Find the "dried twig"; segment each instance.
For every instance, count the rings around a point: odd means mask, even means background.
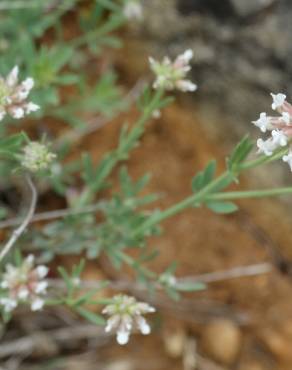
[[[242,266],[236,267],[226,270],[212,272],[199,275],[192,277],[187,277],[179,279],[180,282],[190,282],[194,283],[198,282],[207,283],[217,282],[225,280],[237,278],[242,277],[254,276],[263,274],[271,272],[273,269],[273,265],[267,262],[263,263],[246,266]]]
[[[110,336],[104,332],[103,328],[90,324],[80,324],[73,327],[67,327],[59,329],[47,331],[43,331],[35,334],[26,336],[1,344],[0,349],[0,358],[4,358],[13,355],[13,356],[22,355],[28,355],[34,351],[34,350],[38,350],[41,346],[42,341],[48,340],[53,343],[61,345],[65,342],[72,341],[72,340],[77,341],[86,338],[92,338],[96,340],[94,345],[97,345],[97,339],[99,339],[99,344],[102,345],[106,344]]]
[[[0,261],[7,255],[15,243],[25,230],[34,214],[37,200],[37,192],[35,187],[29,175],[26,175],[25,178],[28,185],[31,191],[31,199],[29,208],[28,212],[26,216],[19,227],[15,229],[7,243],[6,243],[1,251],[0,256]]]
[[[225,280],[243,277],[254,276],[263,274],[271,272],[273,268],[272,264],[268,263],[262,263],[246,266],[242,266],[233,268],[226,270],[208,273],[195,276],[191,276],[177,279],[177,284],[188,282],[195,283],[199,282],[208,283],[217,282]],[[119,280],[117,281],[111,281],[107,287],[116,290],[133,290],[142,291],[147,290],[147,287],[143,284],[132,281],[126,280]],[[84,280],[80,282],[82,288],[89,289],[99,289],[102,287],[102,283],[97,280]],[[67,287],[65,283],[62,279],[48,279],[49,283],[51,287],[62,289]]]
[[[67,208],[63,209],[44,212],[38,213],[33,216],[28,223],[32,223],[42,221],[48,221],[54,219],[77,215],[82,214],[95,212],[101,208],[102,204],[100,201],[99,203],[88,206],[82,208],[74,209]],[[9,227],[16,226],[20,224],[22,220],[20,217],[16,217],[0,222],[0,229],[3,229]]]

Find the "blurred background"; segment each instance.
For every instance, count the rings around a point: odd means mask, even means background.
[[[157,271],[162,271],[174,260],[179,261],[178,276],[203,276],[209,284],[204,292],[188,294],[179,303],[162,296],[152,298],[140,292],[136,293],[157,307],[160,311],[153,321],[153,334],[147,337],[134,336],[126,347],[120,348],[114,340],[80,323],[67,312],[46,312],[45,317],[55,329],[48,335],[42,329],[43,315],[16,319],[11,336],[5,338],[0,354],[3,369],[40,370],[44,369],[96,370],[292,370],[292,269],[291,198],[269,199],[239,202],[240,211],[231,216],[218,216],[207,210],[190,210],[163,223],[164,235],[148,240],[160,253],[159,259],[149,265]],[[259,133],[251,123],[264,111],[270,112],[271,93],[285,92],[289,100],[292,95],[292,42],[292,2],[288,0],[143,0],[143,19],[129,22],[115,33],[122,41],[122,47],[99,55],[98,62],[93,58],[87,67],[89,72],[103,71],[102,66],[111,66],[117,71],[119,83],[126,92],[142,80],[151,78],[148,65],[148,55],[159,59],[166,55],[173,57],[190,48],[194,51],[191,78],[198,86],[197,93],[186,95],[178,95],[175,103],[163,111],[161,117],[151,121],[141,144],[135,151],[129,161],[129,171],[134,178],[150,171],[153,177],[147,190],[163,194],[159,204],[163,208],[189,195],[191,177],[212,158],[219,158],[219,170],[224,168],[225,158],[234,145],[248,132],[255,140]],[[124,115],[109,122],[77,145],[75,149],[76,155],[87,149],[97,162],[103,153],[113,146],[125,119]],[[241,181],[238,188],[290,186],[292,177],[285,164],[275,163],[255,172],[251,170]],[[95,279],[101,277],[119,279],[119,275],[104,261],[90,263],[85,273],[86,278]],[[84,11],[78,4],[63,20],[68,33],[74,32],[76,13]],[[68,326],[66,330],[55,326],[56,315]],[[21,328],[20,341],[15,340],[15,327]],[[133,109],[125,118],[130,121],[136,115]],[[54,121],[42,123],[53,128]],[[111,180],[117,181],[114,173]],[[50,41],[50,36],[43,43]]]

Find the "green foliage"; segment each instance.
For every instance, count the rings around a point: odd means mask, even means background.
[[[192,189],[194,192],[199,191],[206,186],[213,180],[216,170],[216,160],[211,160],[208,164],[204,170],[199,172],[192,180]]]
[[[237,145],[227,160],[227,167],[229,171],[233,174],[235,178],[238,176],[240,165],[247,157],[250,153],[253,147],[253,144],[250,139],[248,135],[246,135]]]
[[[213,211],[213,212],[221,214],[227,214],[232,213],[238,210],[238,209],[237,205],[232,202],[222,201],[207,201],[206,203],[207,207]]]
[[[100,158],[95,158],[85,151],[79,159],[72,159],[71,154],[75,154],[79,137],[85,137],[95,130],[94,123],[96,119],[111,119],[128,108],[129,103],[118,83],[118,77],[115,71],[100,60],[104,47],[120,47],[121,43],[114,32],[125,23],[125,17],[122,12],[124,1],[98,0],[79,5],[78,0],[63,0],[60,6],[49,6],[45,0],[41,0],[30,9],[13,9],[2,15],[0,3],[0,73],[4,78],[14,65],[19,65],[22,79],[31,76],[35,82],[35,87],[31,95],[32,101],[40,105],[41,109],[28,118],[38,121],[31,133],[33,140],[40,140],[44,130],[51,142],[51,148],[58,154],[58,160],[44,176],[30,176],[41,193],[57,193],[67,205],[66,210],[56,211],[55,215],[48,214],[45,222],[36,226],[31,225],[18,241],[23,253],[35,252],[40,263],[50,263],[59,255],[77,255],[89,259],[96,259],[105,254],[117,270],[125,263],[134,270],[137,282],[146,285],[150,293],[162,288],[172,299],[179,300],[181,292],[194,292],[205,288],[204,284],[192,279],[177,279],[175,275],[177,264],[173,263],[160,275],[145,266],[159,254],[156,249],[147,245],[147,239],[160,233],[160,222],[190,207],[204,205],[216,213],[227,214],[237,210],[237,206],[227,199],[235,199],[233,192],[223,193],[226,188],[237,179],[252,148],[252,144],[248,137],[243,138],[227,160],[227,171],[216,178],[217,162],[213,160],[191,180],[193,194],[164,210],[157,209],[155,203],[159,197],[146,191],[151,176],[147,174],[138,179],[132,179],[124,163],[139,144],[147,123],[154,113],[170,104],[174,100],[162,90],[154,90],[147,85],[137,100],[138,119],[131,125],[123,124],[115,147]],[[62,291],[51,291],[46,303],[50,305],[65,304],[91,323],[104,326],[104,318],[89,309],[88,305],[106,304],[110,301],[99,297],[98,292],[108,285],[107,281],[98,282],[92,289],[82,285],[82,274],[86,262],[82,259],[69,273],[62,265],[58,269]],[[0,127],[0,177],[8,181],[14,174],[23,176],[28,169],[20,166],[24,145],[32,140],[23,132],[14,134],[16,121],[8,116]],[[119,189],[113,192],[110,181],[117,173],[119,182]],[[11,210],[1,203],[0,208],[0,218],[6,217]],[[67,21],[70,16],[74,18],[75,29],[66,31]],[[19,266],[21,262],[21,252],[14,257],[15,266]],[[1,310],[3,321],[8,321],[11,315]],[[137,249],[135,259],[126,252],[133,248]],[[65,128],[65,135],[57,136]],[[72,11],[74,7],[78,7],[77,12]],[[0,298],[4,295],[0,288]]]

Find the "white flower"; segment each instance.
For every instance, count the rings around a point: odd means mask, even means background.
[[[272,155],[274,150],[275,150],[275,146],[272,139],[271,138],[265,141],[263,139],[259,138],[257,141],[258,151],[258,153],[263,153],[267,156],[271,156]]]
[[[175,276],[171,274],[167,273],[163,273],[159,278],[159,283],[162,285],[170,287],[175,287],[177,283],[177,280]]]
[[[176,83],[176,87],[183,92],[192,92],[196,90],[198,86],[190,81],[186,80],[181,80]]]
[[[49,269],[45,266],[43,265],[38,266],[36,267],[36,271],[38,275],[39,278],[41,279],[45,277],[48,273]]]
[[[257,141],[257,145],[259,149],[257,153],[263,153],[268,156],[272,155],[274,151],[282,147],[286,147],[290,144],[292,137],[292,106],[286,99],[286,95],[281,93],[277,94],[272,94],[273,100],[272,108],[280,114],[277,116],[272,116],[268,117],[266,113],[262,112],[259,119],[253,122],[262,132],[271,131],[271,135],[265,141],[260,137]],[[287,162],[292,170],[292,158],[291,151],[289,151],[289,154],[282,157],[283,161]]]
[[[38,311],[42,309],[44,305],[44,300],[40,298],[37,298],[33,300],[31,304],[31,310],[34,311]]]
[[[190,91],[194,91],[197,89],[197,85],[196,85],[190,81],[185,79],[186,75],[190,71],[191,67],[189,64],[193,56],[193,52],[189,49],[182,54],[177,57],[173,62],[167,57],[163,58],[162,62],[157,61],[151,57],[149,58],[150,68],[155,73],[156,79],[153,84],[153,88],[157,89],[161,88],[167,90],[172,90],[177,89],[184,92]]]
[[[18,78],[19,70],[16,65],[11,71],[6,78],[0,77],[0,121],[8,114],[17,119],[23,118],[25,115],[38,110],[39,106],[31,102],[26,101],[30,92],[34,85],[34,80],[30,77],[19,83],[18,82]]]
[[[287,124],[288,125],[289,125],[291,118],[290,113],[286,112],[283,112],[282,115],[281,120]]]
[[[288,138],[287,137],[284,133],[283,131],[279,130],[273,130],[272,133],[272,141],[275,146],[275,148],[279,146],[286,146],[288,142]]]
[[[255,121],[252,121],[252,123],[259,128],[263,132],[267,132],[265,131],[270,130],[274,127],[271,124],[270,119],[265,112],[261,112],[260,115],[259,119]]]
[[[151,329],[149,325],[143,316],[145,314],[155,312],[155,309],[148,304],[143,302],[139,302],[133,297],[125,295],[118,295],[113,298],[113,302],[105,307],[102,312],[109,316],[105,330],[107,332],[115,331],[117,335],[117,342],[121,345],[125,345],[128,341],[132,330],[137,329],[144,335],[148,335],[150,333]]]
[[[5,311],[9,312],[15,309],[19,303],[23,302],[30,304],[33,311],[41,309],[45,303],[42,297],[46,294],[46,290],[48,285],[47,281],[41,280],[48,274],[48,267],[40,265],[34,268],[34,259],[33,255],[30,255],[25,258],[20,266],[14,266],[10,264],[6,264],[6,270],[2,277],[1,288],[5,290],[6,295],[0,299],[0,305],[3,305]]]
[[[45,170],[49,168],[52,163],[52,161],[56,158],[56,154],[50,152],[47,145],[37,142],[32,141],[23,148],[24,155],[21,160],[21,164],[23,167],[31,172],[37,172],[41,170]]]
[[[48,282],[46,281],[40,281],[40,282],[36,284],[35,291],[35,293],[40,294],[45,294],[48,286]]]
[[[159,119],[161,116],[161,112],[158,108],[157,110],[153,111],[152,116],[154,119]]]
[[[134,19],[135,20],[139,20],[143,19],[143,9],[141,4],[139,0],[127,0],[123,10],[123,13],[126,18],[130,20]]]
[[[292,152],[290,149],[288,153],[288,154],[283,156],[282,159],[284,162],[288,162],[287,163],[290,167],[291,173],[292,171]]]
[[[3,297],[4,298],[0,298],[0,305],[4,306],[4,310],[7,312],[10,312],[14,310],[17,306],[17,302],[16,300],[11,298]]]
[[[272,109],[275,110],[282,107],[285,101],[286,97],[286,95],[281,93],[275,94],[271,93],[272,99],[273,97]]]

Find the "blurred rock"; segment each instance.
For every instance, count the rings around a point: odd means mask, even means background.
[[[220,0],[145,0],[145,19],[141,25],[139,38],[146,40],[154,57],[161,57],[167,54],[173,57],[187,48],[192,48],[194,52],[193,73],[192,79],[198,84],[199,90],[189,98],[196,103],[196,108],[210,121],[211,113],[215,118],[207,129],[215,131],[210,133],[224,143],[235,143],[247,130],[257,132],[249,122],[258,117],[260,112],[269,110],[271,102],[269,92],[285,92],[288,96],[292,96],[292,66],[290,62],[292,54],[291,36],[292,32],[292,2],[287,0]],[[224,125],[216,128],[216,116],[217,121],[220,114],[220,122],[224,121]],[[228,127],[228,135],[225,134]]]
[[[213,321],[206,326],[202,335],[202,346],[207,355],[216,361],[226,365],[232,364],[235,360],[239,352],[241,345],[242,339],[242,335],[240,330],[236,324],[229,320],[225,319],[218,319]]]
[[[233,5],[236,12],[239,16],[244,17],[255,14],[256,13],[265,9],[269,6],[273,4],[276,0],[231,0],[232,5]]]
[[[275,329],[271,328],[267,328],[263,330],[260,334],[260,338],[265,347],[277,360],[282,362],[291,364],[292,360],[292,350],[291,352],[292,344],[292,323],[287,323],[287,326],[280,328]]]
[[[177,328],[176,330],[170,331],[169,330],[164,333],[163,338],[165,349],[168,355],[172,358],[178,358],[182,357],[184,350],[186,342],[186,334],[184,329],[182,328]]]
[[[262,365],[259,363],[255,361],[249,361],[242,364],[241,364],[238,370],[267,370],[265,369],[264,369],[263,365]]]

